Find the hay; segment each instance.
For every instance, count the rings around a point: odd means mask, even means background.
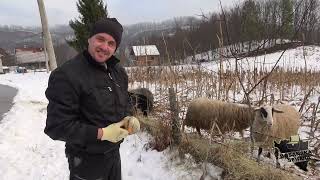
[[[171,127],[168,125],[155,120],[150,118],[143,117],[139,117],[141,128],[149,132],[153,137],[153,139],[149,143],[149,147],[158,151],[162,151],[166,149],[171,143],[172,142],[171,137]]]
[[[259,164],[254,160],[249,158],[248,151],[249,143],[241,141],[229,141],[225,143],[213,143],[210,144],[208,139],[202,139],[196,134],[184,134],[183,139],[181,143],[178,148],[181,154],[191,154],[198,163],[206,161],[211,163],[224,169],[223,179],[246,179],[269,180],[291,180],[300,179],[296,176],[294,176],[288,172],[276,168],[270,165],[266,165],[261,163]],[[168,137],[170,140],[170,133],[164,131],[163,124],[153,119],[149,119],[144,117],[139,117],[142,129],[147,131],[156,139],[162,143],[168,141]]]
[[[154,136],[155,135],[158,133],[158,128],[160,125],[159,121],[154,120],[154,119],[142,116],[138,116],[138,117],[141,127],[142,130],[146,130],[148,132],[152,135]]]
[[[206,160],[211,163],[221,167],[225,170],[223,179],[241,179],[282,180],[288,180],[299,179],[286,172],[276,168],[269,165],[259,164],[254,160],[250,159],[248,156],[248,150],[249,144],[241,141],[230,141],[226,143],[213,143],[210,147],[208,140],[204,139],[200,139],[196,136],[188,136],[190,137],[185,137],[179,148],[183,153],[190,153],[198,162],[202,162]]]

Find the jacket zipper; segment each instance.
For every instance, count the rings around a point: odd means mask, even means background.
[[[111,79],[111,83],[112,81],[116,86],[120,87],[120,85],[114,80],[113,79],[109,71],[108,72],[108,68],[105,62],[104,65],[104,66],[110,79]]]
[[[119,99],[119,98],[115,90],[115,86],[114,85],[118,86],[119,88],[120,86],[120,85],[114,81],[112,77],[110,72],[109,71],[107,66],[105,62],[104,65],[107,73],[107,75],[111,82],[111,86],[113,87],[109,87],[108,85],[108,89],[112,94],[113,92],[114,98],[113,103],[115,106],[115,111],[117,117],[118,114],[118,108],[117,99]]]
[[[108,74],[108,75],[111,80],[116,86],[120,87],[120,85],[115,81],[113,79],[109,71]]]

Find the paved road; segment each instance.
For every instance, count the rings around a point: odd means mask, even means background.
[[[4,113],[8,112],[13,104],[12,102],[14,97],[17,93],[17,89],[13,88],[8,86],[0,85],[0,120],[1,122]]]

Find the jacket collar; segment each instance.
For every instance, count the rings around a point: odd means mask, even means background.
[[[94,60],[94,59],[89,53],[87,50],[84,50],[83,53],[82,53],[85,58],[89,63],[90,64],[95,66],[99,68],[105,69],[105,65]],[[109,60],[108,59],[105,63],[107,64],[108,69],[111,68],[113,68],[116,64],[120,62],[119,58],[118,60],[114,55],[112,55]]]

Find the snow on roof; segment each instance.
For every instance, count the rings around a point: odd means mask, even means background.
[[[160,55],[160,54],[156,46],[154,45],[146,45],[142,46],[132,46],[133,51],[135,56],[139,56],[154,55]]]

